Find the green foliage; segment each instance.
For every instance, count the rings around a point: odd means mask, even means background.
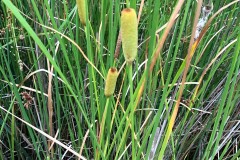
[[[179,1],[167,0],[163,1],[145,0],[142,6],[140,0],[123,1],[119,0],[112,1],[104,0],[99,1],[89,0],[86,4],[86,26],[81,25],[75,0],[58,1],[54,0],[49,1],[27,0],[23,1],[11,0],[1,0],[0,5],[0,131],[0,159],[68,159],[78,155],[58,144],[54,144],[51,151],[49,148],[52,142],[40,132],[13,116],[14,115],[31,124],[59,141],[87,159],[157,159],[163,157],[167,159],[238,159],[240,154],[239,146],[240,128],[239,116],[240,102],[240,34],[239,2],[231,0],[205,0],[202,5],[213,4],[213,9],[208,19],[221,8],[233,2],[233,4],[221,11],[210,23],[194,53],[187,74],[180,105],[175,122],[171,121],[174,109],[179,96],[183,72],[186,66],[188,51],[193,27],[196,16],[197,1],[185,0],[179,14],[170,30],[159,55],[156,60],[154,55],[158,50],[159,44],[163,39],[165,28],[158,30],[168,22]],[[118,42],[120,23],[121,10],[128,6],[135,9],[137,14],[141,11],[141,15],[138,27],[138,52],[136,60],[130,65],[125,65],[122,49]],[[110,67],[122,68],[119,74],[114,95],[108,98],[104,96],[105,78]],[[166,132],[170,123],[174,124],[172,131]],[[154,58],[156,62],[151,71],[151,65]],[[51,117],[51,106],[53,116]]]

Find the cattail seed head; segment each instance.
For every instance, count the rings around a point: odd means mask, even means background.
[[[105,89],[104,93],[106,97],[107,97],[111,96],[114,92],[115,88],[118,75],[118,72],[116,68],[110,68],[108,72],[106,80]]]
[[[84,0],[76,0],[78,11],[81,23],[85,26],[86,24],[86,7],[85,9],[86,5],[85,6],[86,1]]]
[[[122,10],[121,15],[121,30],[120,28],[122,39],[122,43],[124,56],[126,61],[130,64],[133,62],[137,55],[138,37],[138,27],[137,16],[135,10],[131,8],[126,8]]]

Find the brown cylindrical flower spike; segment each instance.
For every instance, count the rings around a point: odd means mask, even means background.
[[[138,37],[138,27],[137,16],[135,10],[131,8],[126,8],[122,10],[121,15],[121,29],[122,43],[124,56],[126,61],[131,64],[133,62],[137,55]]]
[[[107,97],[111,96],[114,92],[117,80],[118,74],[118,72],[116,68],[110,68],[108,72],[105,85],[105,89],[104,93],[106,97]]]
[[[85,9],[86,5],[85,6],[86,1],[84,0],[76,0],[78,11],[81,23],[85,26],[86,24],[86,7]]]

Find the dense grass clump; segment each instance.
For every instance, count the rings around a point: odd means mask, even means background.
[[[185,159],[226,159],[235,160],[240,158],[240,29],[240,11],[239,0],[167,0],[163,1],[151,0],[117,0],[113,1],[105,0],[98,1],[92,0],[39,1],[35,0],[1,0],[0,6],[0,159],[102,159],[106,160],[117,159],[170,159],[180,160]]]

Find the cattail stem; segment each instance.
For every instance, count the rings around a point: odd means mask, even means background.
[[[128,70],[128,78],[130,86],[130,103],[129,107],[131,107],[130,116],[131,128],[130,126],[131,130],[132,144],[132,159],[136,159],[135,141],[135,137],[134,136],[135,132],[134,131],[134,112],[133,97],[134,99],[133,95],[134,97],[133,92],[133,85],[132,74],[133,76],[132,71],[132,64],[128,64],[127,66]]]
[[[102,145],[104,135],[105,125],[106,120],[107,116],[108,112],[109,113],[108,109],[109,110],[108,104],[109,106],[109,99],[111,98],[107,98],[107,100],[105,106],[104,112],[102,118],[102,120],[100,126],[99,140],[100,144],[101,147],[104,148],[104,145]]]
[[[130,8],[130,4],[129,0],[126,0],[126,4],[127,8]]]

